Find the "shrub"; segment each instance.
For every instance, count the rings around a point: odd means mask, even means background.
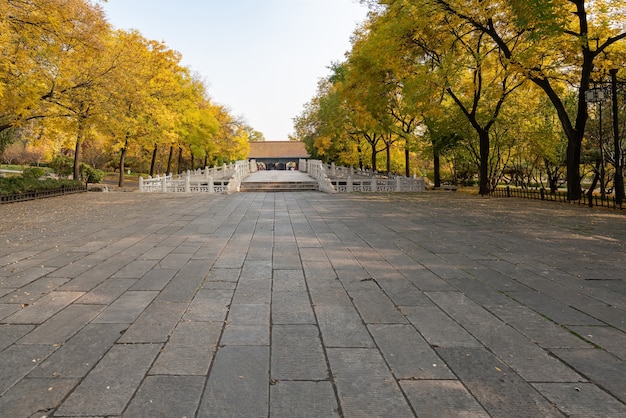
[[[53,179],[39,180],[36,178],[31,178],[23,176],[16,176],[14,177],[0,178],[0,194],[6,195],[23,193],[40,190],[47,190],[59,188],[64,186],[69,187],[73,187],[81,184],[80,182],[64,179]]]
[[[85,183],[100,183],[104,178],[106,174],[103,170],[96,169],[85,163],[80,163],[80,173],[81,177]]]
[[[36,167],[31,167],[23,170],[22,176],[27,179],[37,180],[42,177],[46,175],[46,170],[42,168]]]
[[[73,174],[73,158],[64,156],[56,156],[50,164],[50,167],[60,176],[69,176]]]

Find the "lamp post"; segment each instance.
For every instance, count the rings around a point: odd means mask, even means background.
[[[624,194],[624,182],[621,163],[621,150],[619,134],[618,111],[617,84],[617,76],[618,68],[609,70],[611,77],[611,82],[613,117],[614,150],[614,162],[615,172],[614,183],[615,203],[620,206],[622,205]]]

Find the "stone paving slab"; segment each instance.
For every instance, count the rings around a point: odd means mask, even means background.
[[[83,194],[0,206],[0,234],[0,402],[0,417],[150,416],[223,417],[409,417],[414,416],[457,417],[626,417],[626,262],[626,216],[617,212],[544,202],[482,198],[461,193],[384,194],[256,193],[221,195],[112,193]],[[304,173],[290,172],[295,182]]]

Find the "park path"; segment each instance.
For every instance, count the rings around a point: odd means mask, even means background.
[[[461,193],[435,192],[408,194],[245,193],[228,195],[114,193],[91,193],[0,206],[0,416],[259,417],[467,416],[471,417],[626,416],[626,218],[619,213],[544,202],[486,199]]]

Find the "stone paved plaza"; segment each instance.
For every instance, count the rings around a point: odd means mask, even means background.
[[[244,193],[228,195],[92,193],[0,206],[0,417],[8,417],[478,417],[626,417],[626,215],[613,211],[534,201],[486,199],[457,192],[402,194]]]

